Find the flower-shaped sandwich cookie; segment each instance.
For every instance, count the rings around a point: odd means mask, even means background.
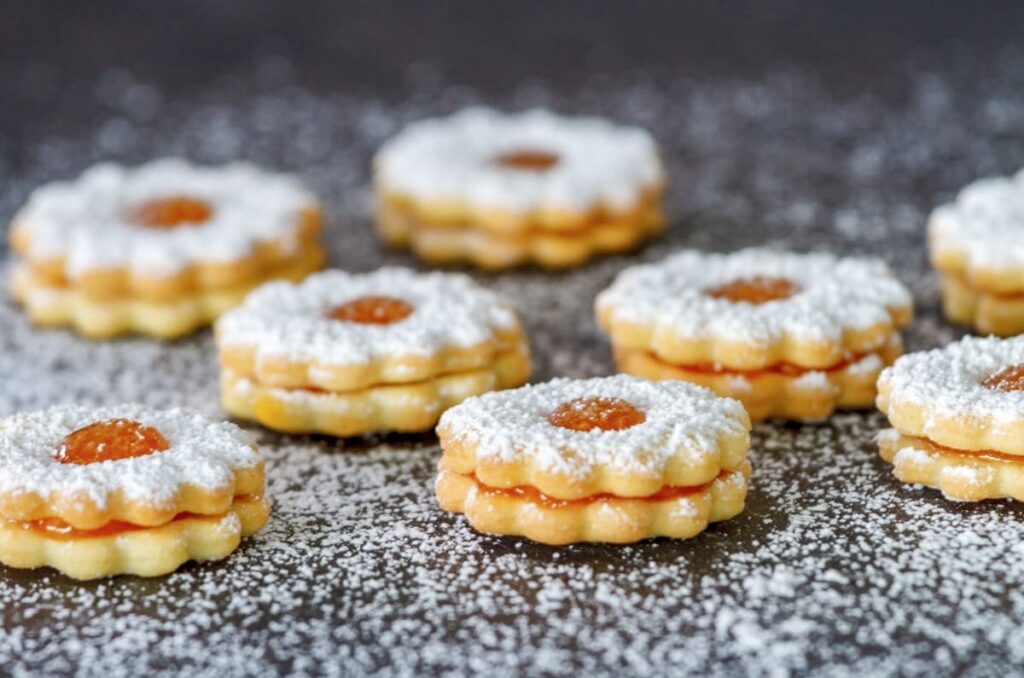
[[[878,406],[894,427],[879,434],[880,455],[894,466],[894,475],[901,481],[939,488],[948,499],[974,501],[991,498],[1011,498],[1024,501],[1024,337],[1008,339],[970,337],[942,348],[903,356],[883,372],[879,380]]]
[[[273,278],[299,279],[320,267],[325,255],[319,243],[321,213],[315,198],[292,177],[265,172],[245,163],[214,168],[194,166],[180,160],[165,159],[133,169],[107,164],[93,167],[75,181],[54,183],[37,189],[14,219],[9,239],[18,259],[12,270],[12,293],[35,323],[46,326],[69,325],[87,337],[104,338],[130,331],[172,339],[204,326],[230,307],[237,305],[252,288]]]
[[[1024,333],[1024,170],[1013,177],[997,177],[980,180],[963,189],[953,203],[940,206],[932,213],[929,223],[930,259],[940,275],[944,312],[951,321],[972,326],[982,333],[1006,336]]]
[[[379,204],[378,226],[381,237],[389,244],[408,248],[428,262],[467,261],[483,268],[500,269],[529,263],[553,268],[575,266],[599,254],[626,251],[663,229],[662,199],[665,174],[654,142],[646,131],[593,118],[567,118],[539,109],[513,115],[475,107],[443,119],[430,119],[413,124],[382,148],[375,159],[375,178]]]
[[[267,521],[270,508],[264,496],[264,465],[257,451],[239,428],[179,410],[157,411],[134,405],[97,408],[62,406],[39,412],[16,415],[0,421],[0,562],[15,568],[52,567],[77,580],[122,574],[156,576],[169,573],[188,560],[223,559],[235,550],[241,539],[260,529]]]
[[[707,386],[719,394],[741,400],[754,420],[776,417],[808,421],[826,418],[837,408],[869,407],[874,401],[876,376],[902,352],[899,331],[912,317],[912,297],[881,261],[750,249],[726,255],[685,250],[661,262],[626,269],[595,301],[599,325],[610,334],[617,363],[622,372],[655,379],[679,379]]]
[[[584,541],[626,543],[659,536],[686,538],[699,534],[711,522],[732,518],[743,510],[750,470],[748,459],[750,421],[741,404],[733,400],[717,397],[708,389],[681,382],[653,382],[620,375],[586,380],[562,379],[470,399],[443,414],[437,430],[443,450],[436,490],[441,509],[464,514],[474,528],[485,533],[523,536],[538,542],[558,545]]]
[[[432,428],[443,411],[472,395],[520,385],[530,376],[529,346],[515,310],[510,305],[462,275],[438,273],[420,274],[406,269],[386,268],[362,276],[333,270],[311,276],[300,284],[272,283],[252,293],[241,307],[223,316],[215,327],[222,371],[222,399],[225,409],[234,415],[259,422],[272,429],[289,432],[315,432],[346,436],[378,431],[424,431]]]

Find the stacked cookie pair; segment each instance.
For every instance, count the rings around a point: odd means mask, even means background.
[[[523,384],[531,373],[528,343],[516,312],[509,304],[463,275],[438,273],[418,274],[407,269],[383,268],[362,276],[333,270],[314,275],[299,284],[280,282],[266,285],[249,296],[243,305],[220,318],[215,328],[221,368],[222,404],[227,412],[279,431],[349,436],[380,431],[430,431],[443,411],[470,396]]]
[[[981,333],[1008,336],[1024,333],[1024,198],[1024,170],[1013,177],[993,177],[980,180],[964,188],[953,202],[939,207],[931,215],[928,232],[932,264],[939,273],[945,314],[952,322],[972,326]]]
[[[664,221],[661,207],[665,174],[654,141],[646,131],[593,118],[567,118],[540,109],[512,115],[474,107],[447,118],[416,122],[382,147],[375,160],[375,181],[378,198],[378,230],[385,243],[411,249],[419,258],[432,263],[467,262],[490,270],[529,264],[560,269],[581,264],[596,255],[625,251],[661,231]]]
[[[752,249],[726,254],[683,251],[659,263],[628,268],[595,300],[597,322],[610,335],[619,371],[651,379],[678,379],[708,387],[720,395],[741,401],[754,421],[772,417],[804,421],[824,420],[838,408],[864,408],[874,403],[877,375],[903,351],[899,332],[912,318],[912,296],[881,261]]]
[[[0,563],[16,568],[52,567],[78,580],[121,574],[155,576],[169,573],[188,560],[210,560],[228,557],[239,545],[241,539],[259,530],[267,521],[271,507],[264,497],[264,463],[246,435],[232,424],[216,423],[179,410],[156,411],[134,405],[100,408],[65,406],[5,418],[0,429]]]
[[[37,325],[69,326],[94,339],[135,332],[162,338],[177,338],[207,324],[226,309],[238,304],[251,289],[274,278],[298,279],[321,266],[325,256],[319,241],[321,211],[314,197],[291,177],[268,173],[243,163],[204,169],[177,160],[161,160],[133,170],[115,165],[97,165],[74,181],[49,184],[35,191],[14,219],[10,233],[11,248],[18,255],[11,272],[11,291]]]
[[[1008,498],[1024,501],[1024,338],[1006,339],[969,337],[945,347],[904,356],[884,372],[879,381],[878,405],[894,427],[878,435],[881,457],[893,465],[894,474],[901,481],[938,488],[948,498],[960,501]]]
[[[739,515],[744,506],[751,469],[748,458],[750,420],[738,401],[714,396],[709,390],[681,382],[653,382],[622,375],[586,380],[562,379],[470,399],[444,413],[437,430],[443,452],[435,488],[441,508],[464,515],[475,529],[491,534],[523,536],[537,542],[557,545],[581,542],[627,543],[658,536],[686,539],[700,533],[711,523]]]

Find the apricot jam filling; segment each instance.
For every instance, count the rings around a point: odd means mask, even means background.
[[[762,368],[750,370],[743,370],[733,369],[710,363],[692,364],[688,365],[667,363],[651,352],[647,352],[648,358],[660,364],[677,369],[691,372],[731,376],[740,376],[750,379],[754,379],[767,375],[779,375],[787,377],[797,378],[809,372],[818,372],[831,373],[840,371],[856,364],[872,353],[858,354],[827,367],[821,368],[810,368],[788,363],[780,363]]]
[[[986,388],[1008,392],[1024,391],[1024,363],[1007,367],[985,378],[981,383]]]
[[[197,225],[208,221],[213,213],[213,209],[207,202],[185,196],[174,196],[166,198],[151,200],[129,211],[129,219],[134,223],[144,227],[156,229],[171,229],[186,225]]]
[[[525,171],[541,172],[549,170],[559,162],[559,157],[555,154],[546,151],[538,150],[523,149],[504,153],[494,158],[494,164],[504,168]]]
[[[549,414],[548,421],[556,427],[578,431],[589,431],[596,429],[603,431],[614,431],[627,429],[646,421],[646,415],[640,410],[627,401],[619,398],[599,397],[579,398],[565,402]]]
[[[481,483],[473,473],[468,476],[475,482],[479,490],[490,496],[504,496],[533,503],[549,509],[555,509],[585,506],[595,502],[613,500],[626,500],[656,503],[674,500],[697,494],[708,489],[714,481],[695,486],[664,486],[656,493],[643,497],[623,497],[609,493],[599,493],[576,499],[560,499],[551,497],[531,486],[518,486],[510,488],[495,488]],[[722,471],[716,480],[722,480],[728,477],[733,471]]]
[[[912,440],[929,448],[935,452],[947,454],[987,460],[1013,463],[1018,464],[1024,464],[1024,456],[1019,456],[1003,453],[993,450],[965,450],[957,448],[948,447],[935,442],[930,439],[921,437],[904,436],[904,439]]]
[[[94,423],[78,429],[67,435],[58,446],[55,457],[60,463],[83,465],[139,457],[169,450],[169,444],[165,437],[156,429],[131,420],[119,418]]]
[[[76,529],[65,522],[54,518],[32,521],[25,521],[18,523],[22,528],[27,529],[47,537],[65,540],[73,540],[107,537],[147,529],[153,529],[164,526],[142,526],[124,521],[113,520],[99,528],[91,529]],[[222,519],[225,514],[206,515],[188,512],[183,512],[174,516],[167,524],[189,520],[209,520],[213,521]],[[260,498],[256,495],[237,495],[233,501],[240,502],[254,501]]]
[[[719,286],[705,290],[704,295],[714,298],[722,299],[735,303],[743,302],[757,305],[779,300],[787,299],[800,291],[800,286],[788,279],[784,278],[757,275],[749,277],[739,278]]]
[[[335,320],[362,324],[387,325],[401,321],[413,313],[414,307],[400,299],[387,296],[364,296],[352,300],[334,308],[328,313],[328,317]]]

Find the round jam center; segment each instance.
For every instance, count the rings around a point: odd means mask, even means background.
[[[732,302],[744,302],[752,304],[760,304],[788,298],[795,294],[799,291],[800,287],[788,279],[756,275],[751,277],[740,278],[714,288],[705,291],[706,295],[714,298],[725,299]]]
[[[185,196],[176,196],[168,198],[154,200],[144,203],[131,211],[129,217],[135,223],[146,227],[158,229],[170,229],[185,225],[196,225],[207,221],[213,213],[212,207],[206,202]]]
[[[364,324],[385,325],[394,323],[402,320],[410,315],[414,309],[411,305],[400,299],[386,296],[366,296],[355,299],[337,307],[329,313],[329,317],[336,320]]]
[[[989,376],[982,381],[982,385],[991,389],[996,389],[1008,392],[1020,391],[1024,391],[1024,363],[1007,367]]]
[[[627,429],[644,422],[646,418],[645,414],[626,400],[612,397],[591,397],[576,399],[563,403],[548,416],[551,424],[557,427],[579,431],[589,431],[595,429],[606,431]]]
[[[548,170],[559,162],[559,157],[553,153],[537,150],[524,150],[505,152],[494,159],[495,164],[505,168],[518,170],[540,172]]]
[[[126,419],[114,419],[95,423],[73,431],[63,439],[57,450],[56,459],[61,463],[82,465],[144,456],[167,450],[170,444],[157,429]]]

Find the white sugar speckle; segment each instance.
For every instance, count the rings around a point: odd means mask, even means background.
[[[822,425],[766,424],[756,428],[751,455],[754,471],[745,513],[687,541],[653,541],[622,548],[583,545],[558,550],[513,539],[483,537],[436,508],[431,489],[439,451],[431,438],[350,441],[260,435],[274,512],[267,526],[223,563],[189,566],[162,580],[121,578],[77,585],[52,572],[0,571],[0,667],[16,674],[144,675],[170,671],[195,675],[512,674],[1007,675],[1024,662],[1024,509],[1013,502],[951,503],[938,492],[896,483],[873,442],[885,418],[863,413],[838,415]],[[658,260],[681,248],[721,251],[750,246],[882,257],[914,294],[919,318],[906,334],[910,351],[944,345],[958,334],[939,318],[935,277],[926,271],[926,214],[976,176],[1013,172],[1020,163],[1018,125],[1024,109],[1020,55],[987,62],[976,83],[892,69],[903,97],[891,102],[872,90],[842,97],[798,67],[767,71],[760,81],[678,75],[663,81],[595,79],[558,92],[535,81],[493,103],[513,110],[537,105],[642,125],[658,140],[669,179],[669,232],[635,257],[613,257],[558,275],[533,271],[476,277],[520,308],[537,364],[534,378],[601,376],[613,371],[609,346],[594,324],[591,301],[628,264]],[[414,86],[408,98],[387,103],[339,93],[320,96],[291,81],[280,91],[247,98],[217,90],[193,100],[117,72],[75,103],[98,123],[78,136],[46,120],[16,148],[17,169],[0,161],[0,216],[8,220],[37,185],[75,175],[96,162],[180,156],[210,165],[240,159],[298,176],[324,203],[332,265],[356,272],[413,260],[381,249],[368,219],[371,156],[384,140],[409,122],[481,102],[470,90]],[[134,400],[155,407],[185,406],[218,418],[216,357],[209,332],[170,345],[134,339],[92,345],[62,331],[32,331],[12,304],[0,304],[0,415],[67,402],[100,405]]]

